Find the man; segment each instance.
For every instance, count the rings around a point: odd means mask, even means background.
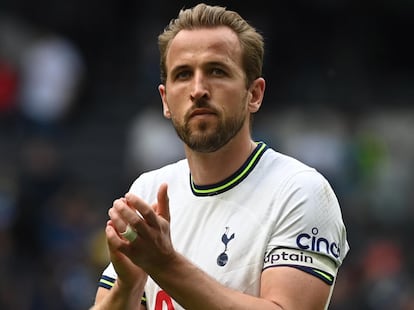
[[[264,49],[262,36],[235,12],[216,6],[200,4],[190,9],[182,10],[159,37],[161,57],[161,84],[159,88],[165,117],[170,119],[184,144],[186,159],[153,171],[142,174],[133,184],[125,197],[116,200],[110,209],[106,232],[111,261],[102,276],[93,309],[240,309],[327,309],[338,269],[348,251],[346,233],[337,199],[326,179],[314,169],[273,150],[263,142],[254,142],[251,137],[251,116],[261,107],[266,83],[261,76]]]

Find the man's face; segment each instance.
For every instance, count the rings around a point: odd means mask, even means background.
[[[166,59],[167,75],[166,84],[159,87],[160,92],[163,102],[165,116],[171,119],[178,135],[190,149],[200,152],[213,152],[224,145],[244,128],[243,132],[248,132],[250,112],[248,105],[251,95],[245,84],[245,75],[242,69],[241,48],[236,34],[226,27],[209,29],[185,30],[179,32],[171,43]]]

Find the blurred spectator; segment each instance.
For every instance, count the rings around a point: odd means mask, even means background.
[[[281,111],[276,114],[264,115],[264,119],[259,115],[260,120],[264,120],[264,123],[257,124],[260,134],[265,136],[266,141],[273,141],[275,148],[279,149],[288,154],[293,156],[314,167],[327,177],[340,196],[346,184],[343,177],[347,168],[345,165],[349,138],[346,129],[343,117],[341,113],[332,108],[316,107],[308,111],[294,108]]]
[[[8,270],[3,275],[9,287],[17,292],[23,280],[26,298],[21,300],[20,296],[0,286],[0,307],[4,309],[87,309],[96,289],[95,269],[102,267],[91,250],[104,252],[106,247],[102,243],[99,250],[94,244],[98,229],[103,233],[99,226],[105,218],[105,212],[96,212],[97,199],[93,190],[65,168],[59,148],[55,141],[44,135],[38,135],[26,140],[21,146],[20,168],[17,181],[18,190],[15,203],[15,215],[9,229],[12,233],[7,240],[12,247],[9,252],[12,259],[5,262]],[[11,295],[3,300],[2,292],[7,292]],[[21,270],[22,273],[15,274],[12,270]],[[8,249],[5,242],[3,248]],[[2,301],[7,305],[3,308]],[[2,235],[0,229],[0,243]]]
[[[154,102],[141,111],[131,122],[127,133],[126,152],[126,174],[130,177],[135,178],[140,172],[157,167],[162,163],[170,163],[184,157],[184,149],[173,128],[170,122],[163,117],[161,107],[161,102]]]
[[[401,247],[398,240],[388,239],[378,239],[369,244],[362,260],[364,276],[363,288],[365,291],[367,305],[367,309],[377,310],[398,308],[404,294],[412,283],[410,283],[405,264],[405,261]]]
[[[23,52],[29,43],[31,38],[31,31],[27,24],[14,17],[5,15],[0,15],[0,129],[10,133],[10,129],[14,129],[15,117],[18,111],[17,103],[20,84],[20,71],[19,64]]]
[[[15,108],[17,95],[17,84],[18,80],[17,73],[17,69],[12,66],[11,63],[7,62],[5,59],[1,59],[1,54],[0,57],[0,116],[1,116],[0,120],[5,120],[5,118],[11,114]]]
[[[49,199],[41,211],[40,217],[39,234],[43,250],[41,262],[49,272],[45,278],[52,284],[46,293],[61,296],[61,304],[65,305],[66,309],[84,309],[88,308],[96,290],[95,269],[91,257],[96,254],[91,252],[92,238],[102,220],[102,216],[95,212],[95,200],[94,195],[87,186],[75,180],[66,183]]]
[[[24,53],[21,60],[21,82],[19,103],[21,112],[24,122],[24,129],[29,132],[33,131],[44,134],[54,134],[63,128],[62,124],[71,111],[76,101],[85,72],[85,66],[83,58],[79,50],[70,40],[57,34],[44,31],[39,33]]]
[[[19,252],[35,261],[41,257],[44,245],[41,241],[40,236],[40,232],[42,228],[41,219],[45,207],[48,202],[64,185],[69,179],[68,173],[63,167],[61,155],[54,141],[43,136],[33,136],[23,142],[20,147],[20,157],[18,161],[19,168],[17,182],[18,189],[17,194],[17,208],[16,221],[14,226],[14,230]]]

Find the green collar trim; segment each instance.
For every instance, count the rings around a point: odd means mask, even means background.
[[[191,189],[194,195],[199,196],[210,196],[217,195],[226,191],[234,187],[245,179],[254,168],[258,162],[261,157],[268,148],[268,146],[263,142],[258,142],[256,147],[253,152],[248,158],[244,164],[232,175],[223,181],[212,185],[199,186],[195,185],[190,172],[190,181]]]

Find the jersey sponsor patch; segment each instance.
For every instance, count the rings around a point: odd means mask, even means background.
[[[276,248],[265,254],[264,269],[280,266],[288,266],[296,268],[313,275],[321,279],[329,285],[333,284],[337,272],[337,268],[334,262],[329,257],[313,252],[303,251],[299,249],[287,248]]]
[[[303,250],[309,250],[315,252],[325,253],[331,256],[335,259],[338,259],[340,256],[340,248],[337,242],[331,241],[321,236],[318,236],[320,230],[316,227],[312,227],[311,234],[307,233],[302,233],[298,235],[296,239],[296,243],[299,248]]]

